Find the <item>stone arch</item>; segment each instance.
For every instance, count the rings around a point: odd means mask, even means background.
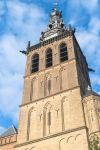
[[[63,67],[61,67],[61,69],[59,71],[60,85],[60,90],[62,90],[62,75]]]
[[[67,143],[70,142],[70,141],[73,137],[74,136],[69,136],[67,139]]]
[[[44,84],[44,96],[49,96],[51,94],[52,86],[52,76],[50,72],[45,75]]]
[[[59,58],[60,62],[64,62],[64,61],[68,60],[68,51],[67,44],[65,42],[61,42],[59,46],[59,56],[60,60]]]
[[[55,73],[57,74],[54,74],[53,79],[53,94],[56,93],[58,93],[60,90],[60,79],[59,72],[59,71]]]
[[[36,147],[31,147],[31,149],[29,150],[32,150]]]
[[[33,73],[39,71],[39,54],[38,53],[34,53],[31,58],[31,73]]]
[[[80,143],[80,148],[81,150],[85,150],[85,143],[83,142],[85,142],[82,134],[77,134],[75,137],[75,146],[77,150],[79,146]]]
[[[73,136],[69,136],[67,139],[67,145],[65,146],[67,146],[69,150],[74,150],[75,149],[76,150],[75,145],[75,141]]]
[[[90,132],[92,131],[92,127],[90,117],[90,110],[88,110],[88,106],[86,101],[84,104],[84,109],[86,116],[85,115],[86,119],[86,122],[89,129],[89,133]]]
[[[50,105],[51,105],[49,100],[44,106],[43,109],[46,110],[49,104]]]
[[[53,53],[51,48],[48,48],[45,52],[45,64],[46,68],[51,67],[53,64]]]
[[[31,112],[33,111],[34,107],[31,107],[28,113],[28,117],[27,128],[27,140],[29,140],[30,130],[30,122]]]
[[[44,105],[43,110],[43,136],[49,135],[50,133],[51,120],[51,110],[52,106],[49,101]],[[49,117],[50,121],[49,119],[50,123],[50,124],[46,124],[48,123],[48,117],[47,119],[48,116],[46,115],[50,114],[50,119]]]
[[[38,98],[38,90],[39,88],[38,83],[38,79],[39,78],[35,77],[31,80],[31,88],[30,97],[30,101],[34,101],[33,100]],[[35,91],[35,92],[34,93],[34,91]]]
[[[65,142],[66,145],[66,141],[65,138],[62,138],[59,142],[59,150],[64,150],[64,147],[62,146],[62,142]]]
[[[66,96],[64,96],[61,101],[61,111],[62,125],[62,131],[64,131],[66,129],[67,123],[68,118],[67,117],[69,114],[69,106],[69,102]],[[66,111],[67,111],[68,111],[67,113]],[[65,104],[64,105],[64,103],[65,103]],[[66,108],[65,109],[65,107],[66,107]],[[68,108],[68,109],[67,109],[67,108]]]
[[[58,49],[60,49],[60,47],[62,44],[66,44],[67,45],[65,41],[60,41],[62,42],[58,45]]]
[[[31,107],[28,113],[28,117],[27,130],[27,140],[34,139],[36,137],[37,127],[37,113],[35,112],[37,112],[35,108],[36,107]]]
[[[75,137],[75,142],[80,135],[81,137],[81,134],[77,134]]]
[[[61,67],[60,71],[59,69],[60,82],[60,90],[64,90],[68,89],[68,74],[67,67],[68,65]]]
[[[58,49],[59,57],[59,63],[60,61],[60,47],[62,44],[66,44],[67,45],[65,41],[63,41],[58,45]]]

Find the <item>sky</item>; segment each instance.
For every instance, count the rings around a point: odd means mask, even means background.
[[[95,71],[95,73],[90,73],[90,76],[93,90],[100,93],[100,0],[0,0],[0,134],[6,130],[6,129],[13,124],[17,127],[18,123],[19,106],[21,103],[22,99],[23,87],[23,83],[24,79],[23,78],[25,70],[26,56],[18,52],[21,50],[25,50],[27,46],[28,41],[31,41],[31,46],[39,42],[41,32],[45,30],[47,26],[49,19],[50,13],[52,9],[55,2],[57,2],[59,10],[62,10],[63,18],[64,22],[67,26],[70,24],[76,28],[76,37],[83,52],[87,59],[90,68],[93,68]]]

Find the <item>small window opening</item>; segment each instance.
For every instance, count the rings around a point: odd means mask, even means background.
[[[67,60],[68,60],[68,55],[66,43],[65,45],[64,43],[60,45],[60,61],[63,62]]]
[[[52,67],[52,50],[50,49],[48,49],[46,53],[46,68],[50,67],[51,65]]]
[[[37,72],[39,69],[39,55],[37,54],[35,54],[32,59],[32,68],[31,73]]]
[[[51,80],[48,80],[48,89],[50,95],[51,87]]]
[[[48,126],[52,125],[51,124],[51,112],[48,112]]]

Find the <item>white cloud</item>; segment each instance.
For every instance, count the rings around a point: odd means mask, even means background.
[[[91,2],[88,0],[83,0],[85,1],[81,0],[76,0],[81,3],[79,4],[82,5],[89,13],[93,13],[94,10],[95,12],[98,6],[98,0],[91,0]]]
[[[38,38],[40,33],[43,29],[45,25],[44,23],[46,18],[46,15],[41,8],[33,4],[29,4],[23,3],[19,1],[9,1],[7,4],[8,14],[8,18],[7,22],[8,24],[8,28],[10,32],[12,31],[16,34],[17,34],[23,38],[25,38],[22,40],[31,39],[33,38],[33,41],[35,41],[35,43]],[[37,35],[36,33],[37,30]]]
[[[26,45],[26,41],[31,40],[35,42],[36,42],[39,36],[40,32],[45,25],[45,19],[46,15],[43,11],[42,9],[35,5],[31,4],[25,4],[18,0],[14,1],[10,0],[6,2],[7,11],[6,18],[6,33],[1,36],[0,39],[0,112],[3,116],[11,118],[13,121],[13,123],[16,123],[18,119],[18,107],[21,102],[22,98],[23,77],[24,73],[26,56],[22,55],[19,51],[25,49]]]
[[[70,0],[69,3],[70,6],[71,4],[71,11],[76,13],[72,14],[71,12],[72,15],[69,22],[73,24],[71,25],[78,26],[76,35],[79,43],[88,61],[90,67],[94,67],[93,68],[96,72],[91,76],[100,76],[100,50],[99,52],[100,46],[100,25],[99,12],[100,4],[98,0],[91,0],[91,2],[87,0]],[[96,85],[96,80],[94,80],[92,81],[93,85]],[[87,19],[87,13],[89,14]],[[83,8],[85,9],[83,12]],[[85,25],[81,25],[84,24],[85,22]],[[100,86],[100,84],[97,85]]]
[[[2,57],[1,58],[1,63],[3,62],[2,69],[5,69],[3,68],[4,66],[6,70],[6,71],[10,70],[14,71],[21,72],[22,67],[23,66],[19,65],[23,63],[24,65],[25,60],[23,60],[24,56],[23,58],[19,52],[19,48],[23,48],[21,47],[25,46],[22,40],[21,42],[19,36],[17,39],[13,34],[9,34],[7,35],[2,36],[2,38],[0,40],[1,41],[0,46],[1,52],[0,52]],[[1,70],[1,71],[5,71],[5,70]],[[16,57],[17,55],[17,59]]]
[[[0,17],[2,17],[2,16],[5,12],[4,6],[4,2],[2,1],[0,1]]]
[[[26,41],[30,40],[33,42],[37,42],[38,39],[41,31],[45,28],[45,21],[47,17],[47,14],[39,7],[33,4],[27,4],[22,2],[18,0],[10,0],[6,2],[7,11],[6,22],[6,33],[1,37],[0,38],[0,113],[1,113],[5,116],[9,117],[14,120],[12,121],[16,123],[18,116],[18,106],[21,102],[22,98],[22,92],[23,80],[22,78],[24,74],[25,62],[25,56],[21,55],[18,50],[25,49],[26,45]],[[88,29],[82,28],[78,31],[77,37],[79,42],[87,57],[90,65],[91,67],[91,61],[93,68],[95,65],[96,70],[99,70],[100,66],[100,58],[99,60],[100,53],[99,48],[100,50],[100,35],[99,37],[98,33],[100,30],[100,22],[98,18],[94,16],[91,17],[88,27]],[[92,0],[89,4],[89,0],[85,0],[83,4],[83,0],[71,0],[69,1],[73,3],[73,8],[77,11],[73,11],[76,17],[72,17],[71,19],[74,25],[78,17],[80,10],[81,7],[84,7],[88,13],[94,15],[92,14],[96,11],[97,5],[97,0]],[[99,71],[96,72],[96,76],[95,78],[95,73],[92,77],[92,83],[95,84],[100,85],[99,78],[100,76]],[[2,5],[0,0],[0,7],[2,11],[1,15],[5,13],[5,9],[3,3]]]
[[[67,5],[68,10],[67,12],[70,16],[71,17],[67,19],[69,19],[69,23],[75,26],[77,25],[78,27],[82,25],[85,26],[86,26],[87,23],[88,25],[88,20],[92,18],[91,17],[95,16],[93,17],[99,16],[100,5],[99,0],[90,0],[92,1],[86,0],[68,0],[68,7]]]
[[[91,81],[97,85],[100,85],[100,75],[96,75],[91,77]]]
[[[60,2],[60,4],[66,2],[66,0],[60,0],[62,1],[57,0],[53,1],[55,0],[42,0],[47,3],[52,3],[53,6],[55,3],[58,3],[58,6]]]
[[[100,34],[100,21],[99,17],[93,17],[95,16],[91,17],[91,19],[89,25],[90,30],[95,34],[99,36],[98,34]]]
[[[100,38],[99,31],[100,31],[99,27],[100,21],[97,19],[99,18],[97,18],[93,16],[93,18],[92,16],[88,25],[88,28],[87,29],[83,28],[80,28],[77,34],[77,38],[81,47],[84,52],[89,64],[89,67],[92,67],[95,71],[95,73],[90,74],[91,78],[92,85],[95,87],[96,86],[100,87],[100,44],[99,40],[100,42]]]
[[[98,0],[94,0],[88,1],[90,0],[83,0],[85,1],[81,0],[70,0],[70,4],[71,4],[73,8],[74,6],[77,11],[77,7],[79,11],[81,8],[87,9],[86,10],[87,12],[91,14],[92,13],[93,15],[94,11],[96,11],[98,7]]]
[[[100,37],[92,32],[92,29],[91,32],[89,28],[89,30],[82,29],[81,28],[79,32],[78,30],[78,36],[77,37],[80,44],[84,50],[84,51],[89,57],[90,55],[92,60],[94,58],[91,56],[95,56],[93,57],[97,56],[98,58],[97,52],[99,55],[99,50],[100,46],[99,43]]]
[[[100,31],[99,27],[100,23],[99,19],[95,17],[91,17],[90,21],[88,25],[88,28],[79,28],[78,32],[77,33],[77,37],[80,44],[84,50],[87,55],[90,56],[91,60],[92,59],[96,57],[99,58],[95,60],[99,60],[100,52],[99,50],[100,48],[99,40],[100,41],[99,29]],[[92,63],[96,63],[94,62],[96,61],[92,62]]]

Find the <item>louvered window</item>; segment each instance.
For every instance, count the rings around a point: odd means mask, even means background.
[[[52,67],[52,50],[50,49],[48,49],[46,53],[46,68],[50,67],[51,65]]]
[[[68,60],[68,56],[67,47],[65,43],[64,43],[60,45],[60,62],[64,62],[64,61]]]
[[[37,72],[39,69],[39,56],[40,55],[36,54],[32,57],[32,66],[31,73]]]

